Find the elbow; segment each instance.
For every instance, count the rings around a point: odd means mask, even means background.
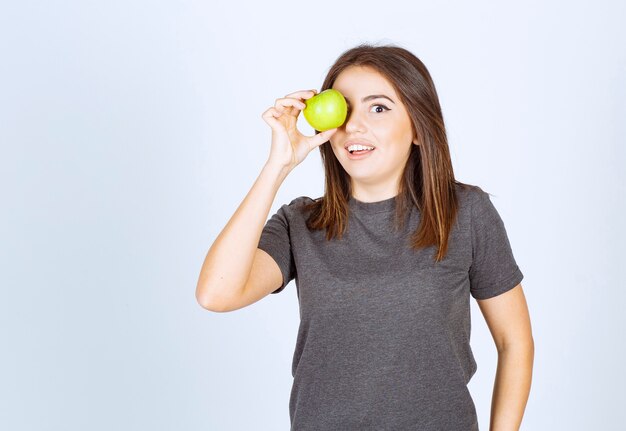
[[[520,338],[512,340],[508,340],[496,345],[498,353],[504,353],[514,351],[521,351],[529,353],[534,355],[534,349],[535,345],[534,340],[532,336],[528,337]]]
[[[196,297],[196,302],[203,308],[209,310],[210,306],[209,302],[205,296],[198,290],[196,290],[195,299]]]
[[[210,311],[217,312],[219,311],[214,302],[207,293],[207,289],[203,289],[199,284],[196,288],[195,297],[198,304],[204,309]]]

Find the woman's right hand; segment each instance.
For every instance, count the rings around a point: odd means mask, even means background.
[[[272,138],[270,155],[267,163],[279,166],[290,171],[303,161],[310,152],[328,140],[338,128],[331,129],[312,136],[304,136],[296,127],[298,114],[307,106],[303,101],[312,97],[316,94],[316,90],[306,90],[292,93],[282,98],[276,100],[274,107],[269,108],[262,114],[262,118],[272,128]]]

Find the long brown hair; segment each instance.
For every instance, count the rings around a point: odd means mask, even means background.
[[[455,180],[449,150],[443,117],[435,86],[425,65],[413,54],[404,48],[393,45],[377,46],[365,43],[343,52],[330,68],[323,83],[321,91],[331,88],[340,73],[349,66],[368,66],[376,70],[388,79],[406,107],[419,145],[412,144],[410,154],[403,173],[396,199],[396,228],[401,229],[413,206],[421,212],[420,222],[411,239],[411,247],[417,249],[437,245],[436,261],[442,260],[447,252],[449,234],[458,213],[458,201],[455,191],[455,184],[465,187],[473,187]],[[326,239],[340,238],[347,227],[349,208],[348,200],[351,195],[351,185],[349,176],[337,159],[328,141],[319,147],[325,173],[325,191],[322,197],[303,207],[302,211],[311,211],[307,221],[307,227],[312,230],[326,229]]]

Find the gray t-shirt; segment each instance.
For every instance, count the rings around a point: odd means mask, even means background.
[[[419,211],[414,207],[403,232],[393,230],[395,198],[367,203],[351,198],[347,231],[341,240],[326,241],[324,230],[309,231],[297,206],[313,201],[309,197],[301,196],[284,205],[267,221],[258,246],[272,256],[283,273],[283,285],[273,293],[279,293],[295,277],[300,311],[300,322],[292,364],[293,383],[289,405],[291,429],[299,431],[400,430],[478,430],[477,413],[467,385],[477,368],[470,346],[470,294],[477,299],[485,299],[504,293],[520,283],[523,275],[514,258],[503,222],[486,192],[479,188],[464,189],[456,185],[460,211],[451,233],[447,256],[438,263],[434,262],[435,245],[418,251],[410,250],[409,241],[419,222]]]

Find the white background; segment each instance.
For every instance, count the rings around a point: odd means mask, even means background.
[[[522,270],[536,347],[532,389],[522,430],[619,430],[625,426],[624,326],[625,320],[624,243],[626,111],[626,5],[621,1],[432,2],[360,1],[268,2],[136,1],[14,1],[0,5],[0,294],[0,430],[288,430],[288,403],[292,380],[291,364],[299,320],[295,284],[246,308],[230,313],[210,313],[195,303],[195,287],[205,253],[251,187],[270,152],[270,129],[260,116],[278,98],[300,89],[320,88],[325,73],[340,53],[361,42],[401,44],[427,65],[440,96],[456,177],[494,194],[493,201],[505,223],[516,260]],[[479,369],[469,384],[482,430],[487,430],[497,357],[495,347],[476,302],[472,299],[472,346]],[[323,170],[317,149],[284,181],[270,213],[297,196],[323,194]],[[301,131],[310,135],[314,131],[300,118]]]

